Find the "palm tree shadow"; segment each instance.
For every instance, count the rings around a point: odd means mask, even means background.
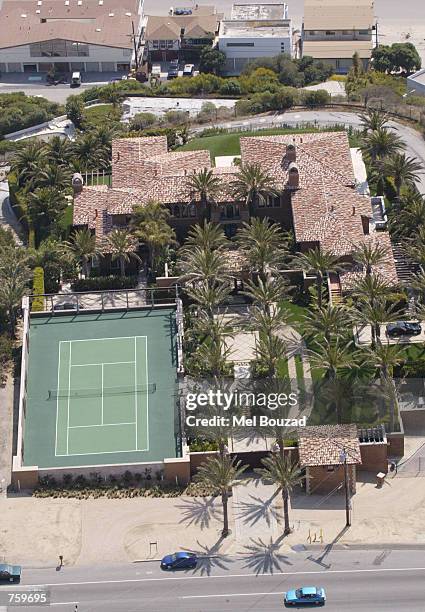
[[[281,571],[284,566],[290,566],[293,564],[286,555],[279,553],[279,549],[284,536],[282,535],[274,541],[270,537],[270,542],[266,543],[260,537],[256,540],[250,538],[251,544],[245,545],[244,550],[239,553],[244,556],[245,560],[244,568],[248,568],[254,571],[257,575],[261,574],[272,574],[276,571]]]
[[[278,520],[279,518],[279,512],[273,505],[274,500],[278,494],[276,490],[271,497],[265,500],[263,498],[252,495],[249,496],[252,501],[243,501],[238,503],[236,509],[238,512],[238,517],[242,518],[244,523],[253,526],[261,520],[265,521],[268,527],[271,527],[273,519]]]
[[[235,558],[230,557],[224,554],[220,554],[220,550],[221,544],[227,539],[220,536],[216,543],[209,547],[206,545],[201,543],[197,540],[197,549],[185,549],[185,551],[196,554],[198,557],[198,563],[196,568],[193,572],[193,575],[211,575],[212,570],[216,568],[223,570],[228,570],[230,564],[234,562]]]
[[[211,520],[216,520],[221,519],[221,511],[216,505],[216,497],[203,497],[201,498],[193,498],[182,501],[177,507],[182,512],[182,517],[178,523],[184,523],[188,526],[193,525],[198,526],[202,530],[210,527]]]

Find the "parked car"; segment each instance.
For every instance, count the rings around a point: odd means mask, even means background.
[[[55,304],[53,305],[53,309],[54,311],[71,310],[77,310],[77,304],[74,302],[65,302],[63,303]],[[82,309],[85,308],[81,305],[79,305],[78,309]]]
[[[82,81],[81,77],[81,73],[78,71],[76,71],[72,73],[70,87],[78,87],[80,86]]]
[[[193,569],[196,568],[198,560],[197,555],[187,552],[177,552],[170,555],[165,556],[161,561],[161,569],[166,570]]]
[[[155,76],[160,76],[161,74],[161,65],[159,64],[154,64],[152,65],[151,74]]]
[[[184,67],[183,72],[183,76],[189,76],[189,77],[193,76],[194,68],[195,68],[193,64],[186,64]]]
[[[420,334],[422,330],[421,326],[418,322],[396,321],[398,322],[391,323],[386,326],[386,331],[388,336],[391,337],[412,336],[416,336]]]
[[[15,565],[4,564],[0,564],[0,582],[20,582],[22,570],[21,566]]]
[[[179,76],[179,64],[178,60],[171,60],[168,72],[167,79],[171,79],[176,78]]]
[[[284,598],[285,605],[289,606],[306,605],[324,605],[326,600],[325,590],[321,587],[302,587],[300,588],[291,590],[285,593]]]

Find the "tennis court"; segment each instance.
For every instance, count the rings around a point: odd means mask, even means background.
[[[32,317],[30,327],[28,380],[24,442],[24,465],[37,465],[41,467],[59,467],[160,461],[166,457],[180,456],[176,399],[176,333],[175,310],[164,309],[152,310],[40,317]]]

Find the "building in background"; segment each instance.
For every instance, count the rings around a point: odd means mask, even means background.
[[[272,57],[284,53],[293,54],[292,31],[291,21],[288,17],[288,6],[284,3],[277,4],[265,3],[258,4],[235,4],[232,9],[231,20],[222,20],[218,37],[218,47],[227,57],[226,64],[222,72],[227,75],[239,75],[248,62],[260,57]]]
[[[304,0],[304,17],[302,37],[302,54],[327,63],[331,64],[337,73],[347,73],[352,65],[352,59],[354,52],[358,54],[366,69],[369,64],[373,47],[372,38],[374,27],[374,13],[373,0],[358,0],[354,3],[350,0]]]
[[[128,72],[131,66],[135,64],[143,29],[143,0],[5,0],[0,9],[0,72],[46,73],[53,69],[59,72],[66,73],[75,71],[88,72]]]
[[[424,95],[425,97],[425,69],[421,69],[407,78],[407,90],[409,94]]]
[[[196,5],[193,9],[170,9],[170,14],[165,16],[149,16],[145,36],[145,55],[150,63],[157,62],[166,62],[177,59],[181,61],[195,63],[199,62],[199,53],[203,46],[212,44],[216,36],[223,15],[217,13],[214,6],[200,6]]]

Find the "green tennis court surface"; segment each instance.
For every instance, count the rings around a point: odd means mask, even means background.
[[[176,365],[175,316],[172,308],[144,311],[118,312],[35,318],[31,318],[27,402],[24,441],[24,465],[37,465],[41,467],[58,467],[160,461],[166,457],[179,457],[178,433],[176,429]]]

